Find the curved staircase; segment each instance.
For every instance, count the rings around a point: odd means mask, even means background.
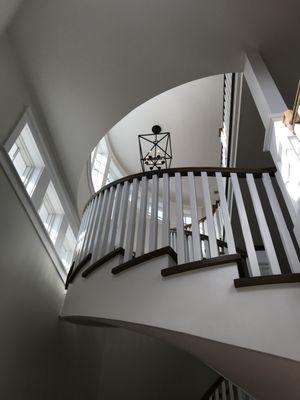
[[[63,319],[73,322],[124,327],[161,338],[192,353],[220,374],[244,389],[257,399],[300,398],[298,378],[300,373],[300,323],[299,290],[300,274],[299,251],[284,217],[280,198],[276,195],[275,169],[254,170],[219,168],[180,168],[137,174],[121,179],[104,187],[90,199],[83,214],[74,261],[66,282],[67,292],[61,315]],[[225,180],[234,193],[238,221],[233,220],[225,189]],[[245,249],[240,249],[237,245],[241,240],[235,232],[236,223],[240,223]],[[201,230],[199,214],[201,209],[205,210],[206,234]],[[264,246],[258,251],[254,243],[257,227]],[[259,252],[262,248],[269,268],[262,268]],[[218,195],[218,220],[213,212],[214,194]],[[192,223],[188,230],[184,223],[184,215],[190,215]]]

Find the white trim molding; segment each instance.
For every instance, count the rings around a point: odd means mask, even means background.
[[[76,237],[80,224],[78,215],[71,201],[70,197],[63,184],[57,168],[50,154],[44,139],[32,112],[28,107],[19,121],[13,131],[9,136],[0,152],[0,162],[4,170],[24,208],[57,270],[62,280],[66,280],[67,271],[60,258],[60,250],[57,243],[53,244],[49,233],[45,227],[39,215],[39,210],[50,182],[58,196],[63,214],[64,224],[60,224],[57,234],[59,238],[59,242],[62,243],[63,239],[62,235],[66,233],[68,225]],[[32,192],[28,193],[10,157],[9,152],[26,125],[28,125],[31,134],[33,138],[29,143],[33,143],[31,147],[37,149],[33,153],[38,155],[43,160],[43,168],[42,168],[35,186]],[[25,137],[32,137],[28,134],[24,133]]]

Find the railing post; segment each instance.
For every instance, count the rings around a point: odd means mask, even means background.
[[[121,200],[122,190],[121,184],[118,184],[116,190],[114,203],[113,208],[112,220],[112,224],[110,233],[107,248],[107,252],[110,252],[114,250],[114,248],[116,237],[117,228],[119,212],[120,210],[120,204]]]
[[[259,228],[264,245],[265,249],[268,259],[270,267],[273,273],[277,274],[281,274],[281,272],[277,257],[273,243],[267,223],[261,203],[258,193],[256,185],[254,179],[253,174],[246,173],[246,178],[256,216]]]
[[[141,194],[140,211],[139,215],[138,232],[137,236],[136,257],[140,256],[144,254],[145,248],[145,238],[146,226],[147,208],[148,186],[148,178],[144,176],[142,179],[141,186],[142,186],[141,190]]]
[[[201,248],[200,241],[199,222],[197,206],[196,192],[195,187],[195,180],[194,173],[190,172],[188,172],[189,189],[190,205],[191,209],[192,227],[193,256],[193,260],[200,260],[203,258]]]
[[[218,257],[219,254],[217,245],[215,229],[214,224],[212,211],[212,207],[210,193],[208,181],[207,172],[202,172],[201,175],[203,193],[206,216],[209,240],[210,256],[213,257]]]
[[[239,184],[237,174],[235,173],[231,173],[231,180],[234,194],[236,201],[237,208],[242,229],[246,248],[247,250],[250,267],[250,271],[253,276],[260,276],[261,274],[258,263],[257,256],[255,250],[250,228],[245,208],[244,203]]]
[[[163,211],[162,232],[162,245],[163,247],[171,245],[170,244],[170,193],[169,176],[166,172],[163,175]]]
[[[92,258],[92,262],[97,260],[100,258],[103,239],[104,227],[104,222],[106,214],[108,200],[109,192],[110,191],[106,190],[105,189],[102,204],[101,213],[101,217],[100,215],[97,231],[98,229],[97,241],[95,245],[95,258]]]
[[[299,273],[300,271],[300,265],[298,257],[290,234],[285,221],[281,208],[274,190],[270,176],[268,173],[264,173],[262,178],[263,182],[268,198],[278,229],[281,239],[283,245],[291,268],[292,272]]]
[[[175,173],[175,189],[176,211],[176,247],[178,258],[178,264],[183,264],[186,262],[186,258],[184,240],[184,234],[183,211],[183,203],[182,194],[181,173]]]
[[[220,202],[220,207],[222,214],[225,230],[225,235],[228,247],[228,253],[230,254],[234,254],[236,253],[236,249],[232,228],[229,213],[227,202],[226,200],[225,189],[223,178],[221,173],[217,171],[216,175],[217,185],[219,194]]]
[[[149,244],[149,252],[153,251],[157,249],[157,245],[158,225],[157,219],[158,209],[158,177],[155,173],[152,177],[151,198],[151,212],[150,223]]]
[[[113,185],[109,190],[109,194],[107,207],[105,216],[103,224],[103,239],[100,244],[99,247],[99,258],[101,258],[104,254],[105,256],[105,251],[108,243],[108,239],[110,226],[112,210],[114,201],[115,189]]]
[[[116,245],[118,247],[123,247],[124,245],[124,240],[126,227],[127,213],[128,204],[129,198],[129,182],[125,181],[123,185],[122,191],[122,195],[120,208],[119,223],[118,232],[117,230]]]
[[[133,247],[134,243],[135,227],[136,223],[137,203],[138,196],[139,182],[137,178],[133,179],[132,187],[131,202],[130,206],[128,222],[126,238],[125,247],[124,262],[126,262],[131,259],[133,258]]]

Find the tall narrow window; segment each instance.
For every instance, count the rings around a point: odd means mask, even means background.
[[[44,197],[41,205],[38,211],[40,217],[50,237],[51,241],[55,244],[63,217],[64,213],[61,203],[52,182],[50,182]]]
[[[27,109],[17,124],[14,130],[9,136],[0,152],[0,161],[8,176],[19,198],[22,202],[34,226],[60,275],[64,280],[71,263],[75,248],[79,222],[78,218],[52,159],[42,135],[31,111]]]
[[[91,156],[91,170],[92,180],[95,191],[97,191],[102,187],[105,182],[104,181],[104,176],[108,160],[108,150],[105,141],[104,137],[95,148],[92,153]]]
[[[25,187],[30,197],[31,196],[35,188],[42,171],[45,166],[41,155],[31,132],[28,124],[25,124],[20,134],[17,138],[8,152],[8,154],[15,167],[15,168]]]
[[[72,260],[72,259],[76,244],[76,239],[70,226],[68,226],[68,228],[60,250],[60,255],[62,262],[67,270],[69,270]]]

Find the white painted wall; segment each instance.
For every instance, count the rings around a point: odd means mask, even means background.
[[[63,284],[51,260],[17,196],[0,165],[0,245],[1,291],[0,314],[1,322],[0,345],[0,399],[27,400],[112,400],[127,395],[133,400],[174,398],[179,400],[190,390],[191,399],[197,399],[218,376],[197,360],[181,351],[152,338],[119,329],[81,326],[65,323],[58,318],[65,294]],[[36,111],[6,37],[1,37],[0,42],[0,145],[1,147],[21,115],[25,106],[30,105]],[[115,372],[121,374],[115,386]]]
[[[236,290],[232,281],[238,276],[236,264],[206,269],[167,278],[161,278],[160,272],[162,268],[168,266],[168,256],[162,256],[114,276],[110,272],[113,265],[113,260],[100,268],[86,279],[78,277],[68,290],[61,316],[84,316],[123,321],[157,327],[263,352],[300,361],[300,350],[299,346],[300,334],[299,284],[270,285]]]

